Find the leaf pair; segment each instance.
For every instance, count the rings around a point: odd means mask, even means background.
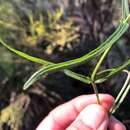
[[[11,51],[22,57],[34,62],[39,63],[46,66],[43,67],[32,75],[26,83],[25,82],[24,89],[26,89],[32,85],[32,84],[38,80],[43,76],[47,74],[52,73],[56,71],[61,71],[62,69],[64,73],[69,76],[79,80],[85,83],[90,83],[92,82],[91,78],[76,73],[66,69],[82,64],[87,61],[99,55],[100,55],[107,50],[107,49],[112,47],[127,30],[129,26],[128,21],[128,15],[129,11],[128,6],[128,0],[122,0],[123,11],[123,19],[121,22],[118,27],[112,35],[108,37],[106,41],[101,44],[100,45],[100,46],[95,49],[87,54],[79,58],[78,58],[68,61],[56,64],[52,63],[42,59],[33,57],[17,50],[16,50],[8,45],[1,39],[0,40],[1,43],[7,48]],[[98,74],[95,82],[99,83],[104,81],[108,78],[114,74],[118,72],[128,65],[130,64],[130,60],[123,65],[114,69],[108,70],[104,72]],[[96,72],[95,75],[96,77]],[[105,75],[107,76],[104,76]]]
[[[130,59],[126,61],[123,65],[110,69],[103,71],[97,74],[96,79],[95,83],[96,82],[97,83],[101,83],[105,81],[110,77],[114,75],[124,69],[129,65],[130,65]]]
[[[31,76],[31,78],[25,83],[24,88],[25,89],[26,89],[35,82],[40,79],[43,75],[57,71],[73,67],[73,66],[81,64],[91,59],[92,58],[97,56],[104,52],[108,47],[113,45],[126,31],[127,30],[129,25],[127,24],[129,23],[120,23],[119,27],[116,30],[109,38],[98,47],[92,51],[85,55],[79,58],[65,62],[60,63],[56,64],[52,64],[51,62],[46,61],[39,58],[36,58],[26,54],[17,50],[16,50],[8,45],[4,42],[2,41],[4,40],[0,39],[0,42],[7,48],[11,51],[23,57],[24,58],[25,58],[34,62],[47,65],[46,67],[43,67]]]
[[[79,58],[65,62],[60,63],[56,64],[51,64],[45,67],[43,67],[31,76],[27,82],[25,83],[24,88],[25,89],[26,89],[31,85],[38,80],[43,76],[47,74],[61,70],[62,70],[73,67],[74,66],[76,66],[82,64],[87,61],[94,57],[95,57],[103,53],[107,48],[111,46],[125,33],[128,28],[128,23],[121,23],[114,33],[104,42],[97,48],[85,55]]]

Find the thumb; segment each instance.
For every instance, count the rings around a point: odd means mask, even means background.
[[[108,122],[109,122],[108,119],[108,115],[106,109],[101,106],[96,104],[92,104],[92,105],[87,106],[84,110],[80,112],[80,113],[76,119],[66,130],[86,130],[84,129],[89,130],[107,130]]]

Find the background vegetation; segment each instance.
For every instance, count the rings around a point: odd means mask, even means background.
[[[120,3],[115,0],[74,0],[70,2],[67,0],[12,0],[0,0],[0,36],[14,47],[33,56],[40,57],[56,63],[65,61],[79,57],[85,54],[96,47],[114,31],[118,24],[121,14],[121,10]],[[0,118],[0,130],[22,130],[35,129],[39,122],[46,116],[48,112],[56,106],[76,96],[83,94],[93,93],[93,90],[90,86],[70,78],[59,72],[49,75],[44,79],[36,83],[25,94],[22,89],[23,85],[30,75],[40,67],[38,65],[25,60],[11,53],[0,45],[0,111],[1,109]],[[119,40],[107,57],[102,67],[104,69],[111,68],[114,66],[120,65],[130,57],[130,47],[129,42],[130,38],[129,36],[130,32],[128,31],[123,38]],[[119,73],[116,77],[112,78],[108,81],[103,83],[98,86],[100,92],[109,93],[116,96],[120,89],[121,85],[125,81],[126,73]],[[121,107],[115,114],[118,118],[124,122],[129,130],[130,124],[130,113],[129,98],[130,94],[129,93]],[[90,62],[73,69],[76,72],[84,74],[89,74],[97,62],[95,59]]]

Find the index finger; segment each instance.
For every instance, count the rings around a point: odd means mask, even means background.
[[[81,111],[86,107],[91,104],[96,104],[96,97],[93,93],[93,95],[86,95],[80,96],[62,105],[61,105],[52,111],[43,121],[39,126],[37,129],[38,130],[58,130],[65,129],[68,125],[72,123]],[[107,94],[99,94],[101,105],[107,110],[109,110],[113,104],[114,100],[115,99],[111,96]]]

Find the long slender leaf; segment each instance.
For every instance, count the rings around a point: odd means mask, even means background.
[[[29,55],[15,49],[11,47],[7,44],[1,39],[0,40],[1,45],[2,44],[11,51],[22,57],[34,62],[46,65],[51,64],[52,66],[53,63],[43,60],[39,58],[33,57]],[[121,25],[120,25],[115,32],[116,33],[121,30],[123,26]],[[111,40],[111,36],[109,39]],[[115,34],[112,35],[115,36]],[[108,42],[108,40],[105,41]],[[70,76],[69,73],[68,76]],[[100,46],[101,47],[104,45]],[[89,54],[91,54],[90,52]],[[104,43],[105,43],[105,42],[104,41]],[[98,50],[98,49],[97,48],[97,50]],[[70,70],[70,72],[71,72],[71,71]],[[67,73],[66,72],[66,74],[67,74]]]
[[[39,58],[34,57],[22,52],[17,50],[13,48],[7,44],[0,38],[0,43],[8,49],[18,55],[24,58],[33,62],[39,63],[43,65],[47,65],[52,63],[45,60],[43,60]]]
[[[104,52],[102,56],[101,55],[100,59],[96,65],[96,66],[93,71],[91,77],[92,80],[94,81],[94,80],[99,68],[100,68],[101,65],[107,55],[112,47],[113,46],[109,46]],[[128,0],[124,0],[120,1],[122,2],[122,20],[123,22],[127,22],[128,21],[130,17],[129,12],[129,7]],[[100,82],[102,82],[101,79]]]
[[[111,46],[125,33],[128,28],[129,24],[128,26],[128,23],[121,23],[114,33],[104,42],[97,48],[85,55],[79,58],[65,62],[60,63],[56,64],[52,64],[47,66],[43,68],[42,68],[33,74],[25,84],[24,87],[24,89],[26,89],[35,82],[40,79],[43,75],[57,71],[64,69],[70,68],[70,67],[84,63],[84,62],[89,60],[94,57],[97,56],[103,52],[110,46]]]
[[[41,64],[45,66],[45,65],[54,64],[54,63],[40,59],[41,58],[34,57],[22,52],[15,49],[10,46],[1,39],[0,38],[0,43],[12,52],[20,56],[21,56],[21,57],[33,62]],[[72,73],[74,76],[74,72],[73,72],[70,70],[67,70],[63,71],[66,75],[72,77],[70,73]],[[83,81],[86,83],[90,83],[89,78],[87,78]]]
[[[100,58],[100,59],[96,65],[96,66],[93,71],[91,77],[92,80],[94,81],[94,80],[99,68],[100,68],[101,65],[107,55],[112,47],[113,46],[109,46],[104,52],[103,54]],[[128,0],[124,0],[120,1],[122,2],[122,18],[123,22],[126,22],[129,18],[129,9]]]
[[[107,70],[109,71],[105,71],[101,73],[97,74],[96,81],[94,82],[99,83],[100,83],[105,81],[112,76],[124,69],[129,65],[130,65],[130,59],[122,65],[114,68],[112,69]]]
[[[18,50],[17,50],[14,48],[10,46],[6,43],[0,38],[0,43],[8,49],[14,53],[24,58],[33,62],[38,63],[43,65],[54,64],[50,62],[36,57],[31,56]],[[113,34],[113,37],[122,27],[122,23],[116,30]],[[104,45],[99,46],[101,47]],[[108,40],[105,41],[108,42]],[[111,38],[110,36],[110,38],[109,41]]]
[[[122,14],[123,20],[126,19],[129,14],[129,7],[128,0],[122,0]]]
[[[0,43],[12,52],[30,61],[44,65],[54,64],[54,63],[40,59],[41,58],[34,57],[22,52],[15,49],[10,46],[1,39],[0,38]],[[67,70],[63,71],[66,75],[72,77],[71,75],[73,74],[74,76],[74,72],[73,72],[70,70]],[[89,78],[85,78],[84,82],[89,84],[90,83]]]
[[[111,72],[115,70],[114,68],[110,69],[107,69],[102,71],[98,73],[97,74],[95,78],[95,83],[97,83],[98,84],[103,82],[107,80],[107,78],[104,78],[111,73]]]
[[[81,74],[76,73],[69,70],[64,70],[64,72],[66,75],[75,79],[83,82],[83,83],[90,84],[92,82],[90,77],[85,76]]]

